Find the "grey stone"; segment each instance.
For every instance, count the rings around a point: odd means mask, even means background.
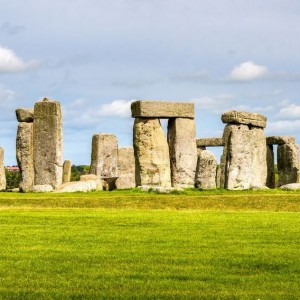
[[[20,122],[18,126],[16,142],[16,154],[17,162],[19,167],[21,179],[19,187],[21,192],[27,192],[31,191],[32,187],[34,184],[34,175],[33,152],[33,123]]]
[[[217,161],[214,155],[210,151],[206,150],[198,150],[198,157],[196,175],[196,186],[197,188],[206,189],[216,189]]]
[[[62,182],[65,183],[70,182],[71,178],[71,169],[72,165],[70,160],[65,160],[63,164],[63,178]]]
[[[34,118],[34,110],[32,108],[28,109],[23,108],[19,108],[17,109],[16,110],[16,115],[18,122],[23,122],[32,123]]]
[[[97,189],[98,190],[102,190],[103,188],[102,180],[96,175],[92,174],[87,174],[85,175],[81,175],[80,177],[80,181],[95,181]]]
[[[128,147],[126,148],[119,148],[118,151],[118,176],[119,176],[116,182],[116,185],[117,189],[128,189],[136,187],[135,182],[135,168],[134,151],[132,147]]]
[[[52,192],[53,190],[53,189],[52,185],[46,184],[44,185],[34,185],[32,188],[32,192]]]
[[[60,103],[57,101],[47,101],[37,102],[34,107],[33,137],[33,155],[35,175],[35,185],[42,185],[49,184],[55,188],[56,188],[62,184],[62,164],[63,166],[62,151],[63,138],[62,135],[62,119]]]
[[[297,175],[299,170],[299,150],[298,146],[294,143],[288,143],[290,144],[286,144],[278,145],[277,150],[277,163],[279,178],[279,186],[285,185],[291,183],[296,183],[298,178],[297,179]]]
[[[195,123],[194,119],[176,118],[170,118],[168,124],[168,140],[170,157],[171,171],[171,182],[173,187],[181,187],[186,188],[195,186],[195,176],[197,161],[197,149],[195,137]]]
[[[221,185],[225,188],[230,189],[250,189],[252,186],[257,187],[265,187],[267,178],[266,141],[263,129],[258,127],[250,127],[246,125],[242,125],[227,124],[224,130],[223,139],[225,143],[221,160]]]
[[[285,190],[296,190],[300,189],[300,183],[288,183],[290,184],[286,184],[279,187],[280,189]]]
[[[91,163],[90,174],[94,174],[100,177],[116,177],[118,173],[117,161],[118,155],[117,156],[118,146],[117,138],[112,134],[106,134],[100,133],[93,135],[92,141],[92,146]]]
[[[235,110],[223,113],[221,118],[223,123],[235,124],[239,124],[250,125],[259,127],[263,128],[266,127],[267,118],[265,116],[255,113],[245,112],[233,111]]]
[[[201,139],[196,139],[197,148],[198,147],[200,148],[205,147],[217,147],[224,146],[224,143],[222,138],[199,138]]]
[[[269,145],[280,145],[288,143],[295,143],[295,137],[291,136],[270,136],[266,138],[266,143]]]
[[[0,147],[0,191],[6,189],[6,179],[4,163],[4,152],[3,148]]]
[[[167,141],[160,123],[159,119],[155,118],[136,118],[134,123],[133,134],[133,141],[135,158],[136,174],[136,186],[148,185],[153,186],[165,186],[170,187],[171,183],[170,164],[169,149]]]
[[[131,103],[131,107],[132,117],[135,118],[190,118],[194,118],[194,103],[180,102],[154,101],[136,101]]]
[[[267,184],[266,182],[267,187],[271,188],[275,188],[275,171],[274,158],[274,154],[273,145],[271,144],[272,145],[267,145]]]
[[[92,180],[87,180],[85,181],[81,181],[69,182],[62,184],[59,188],[55,190],[56,193],[73,192],[88,192],[97,190],[98,188],[96,181]]]
[[[170,187],[152,186],[147,186],[143,185],[145,186],[139,186],[138,188],[142,191],[146,192],[151,191],[161,194],[168,194],[172,192],[183,192],[184,190],[183,188],[177,187]]]

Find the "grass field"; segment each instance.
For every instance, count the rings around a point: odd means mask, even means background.
[[[300,299],[300,192],[252,191],[237,192],[221,191],[202,192],[190,190],[180,194],[161,195],[138,192],[134,191],[63,194],[30,194],[0,193],[0,299],[262,299]]]

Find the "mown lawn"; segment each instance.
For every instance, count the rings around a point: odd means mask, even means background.
[[[300,299],[300,193],[276,191],[246,192],[232,192],[224,191],[202,192],[191,190],[179,195],[158,195],[133,191],[62,194],[28,194],[0,193],[0,299],[187,299]]]

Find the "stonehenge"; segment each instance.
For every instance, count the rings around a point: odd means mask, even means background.
[[[71,173],[71,161],[67,160],[63,162],[63,150],[62,117],[60,103],[44,97],[43,101],[36,102],[33,108],[16,108],[16,117],[19,122],[16,139],[16,157],[20,172],[19,190],[23,192],[33,191],[38,192],[65,192],[99,190],[126,189],[139,187],[143,190],[150,189],[169,192],[175,189],[190,188],[209,189],[222,188],[234,190],[272,188],[293,184],[300,183],[299,149],[293,136],[265,136],[264,129],[267,125],[266,117],[256,113],[233,111],[222,113],[221,120],[225,125],[222,137],[196,138],[194,104],[185,102],[149,101],[134,101],[131,105],[131,114],[134,119],[133,132],[133,147],[118,148],[118,139],[114,134],[98,133],[93,135],[91,153],[90,174],[81,176],[79,181],[70,183]],[[6,182],[2,148],[0,148],[0,190],[6,190]],[[223,147],[219,166],[215,155],[206,149],[210,147]],[[159,119],[168,119],[167,132],[166,136]],[[275,160],[277,155],[278,181],[275,185]],[[273,154],[275,145],[278,153]]]

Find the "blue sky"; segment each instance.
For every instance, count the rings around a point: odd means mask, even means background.
[[[134,99],[178,101],[193,101],[196,106],[197,137],[221,137],[224,126],[221,121],[222,112],[233,109],[264,114],[269,119],[265,135],[293,135],[300,141],[300,101],[299,94],[300,72],[300,1],[288,0],[206,0],[72,0],[49,1],[45,0],[2,0],[0,11],[0,146],[5,149],[5,165],[15,164],[15,141],[17,125],[14,109],[21,107],[33,107],[34,103],[46,96],[61,101],[63,113],[64,147],[64,159],[71,159],[74,164],[89,164],[92,134],[100,132],[113,133],[117,136],[120,147],[131,145],[133,120],[130,116],[130,102]]]

